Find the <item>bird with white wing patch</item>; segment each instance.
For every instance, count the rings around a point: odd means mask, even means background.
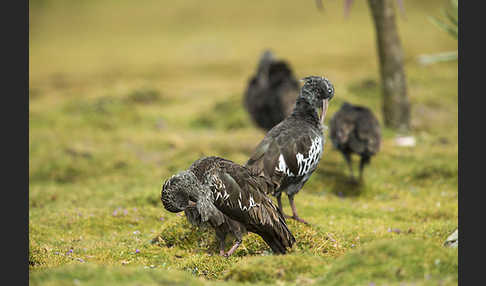
[[[293,214],[291,218],[304,223],[308,223],[299,217],[294,202],[294,197],[300,190],[317,167],[322,156],[325,139],[323,132],[323,124],[329,102],[334,95],[334,87],[328,79],[318,76],[310,76],[303,79],[304,83],[291,114],[287,118],[271,129],[257,147],[245,165],[257,174],[264,175],[277,185],[273,195],[277,197],[279,207],[283,214],[281,198],[282,191],[287,193]],[[318,109],[322,109],[319,118]]]
[[[185,211],[187,219],[196,226],[207,222],[215,229],[217,238],[220,244],[220,255],[230,256],[239,246],[242,242],[242,236],[244,232],[249,231],[260,235],[276,254],[285,254],[296,240],[288,228],[284,217],[278,208],[266,194],[273,192],[274,184],[265,177],[253,174],[250,170],[231,161],[217,157],[207,157],[195,161],[188,170],[179,173],[172,177],[164,183],[161,194],[161,200],[166,210],[173,212]],[[237,238],[235,243],[228,252],[224,252],[224,239],[229,232]]]

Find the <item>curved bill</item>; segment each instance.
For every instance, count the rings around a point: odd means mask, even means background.
[[[325,116],[328,108],[328,103],[329,99],[327,98],[322,101],[322,106],[321,119],[320,117],[321,124],[325,124],[324,123]]]

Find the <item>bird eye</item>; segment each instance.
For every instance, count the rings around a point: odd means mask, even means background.
[[[328,93],[332,93],[332,89],[328,89]]]

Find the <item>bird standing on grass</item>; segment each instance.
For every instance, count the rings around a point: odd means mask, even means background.
[[[175,212],[185,211],[187,219],[192,223],[196,225],[207,223],[215,229],[217,239],[220,245],[220,255],[229,256],[242,244],[242,236],[247,230],[260,235],[266,243],[270,246],[274,253],[285,254],[296,240],[288,228],[284,217],[278,208],[266,194],[273,192],[273,183],[264,177],[252,174],[249,169],[228,160],[217,157],[205,157],[194,162],[189,169],[181,172],[173,176],[164,183],[161,194],[161,200],[164,206],[168,211]],[[224,239],[229,232],[236,236],[236,242],[228,252],[224,253]]]
[[[298,216],[294,202],[294,197],[300,190],[317,167],[322,155],[325,141],[322,125],[325,117],[329,102],[334,95],[334,87],[328,79],[318,76],[308,76],[303,79],[304,82],[291,115],[270,130],[257,147],[246,164],[254,172],[265,176],[277,185],[274,194],[277,198],[279,209],[283,212],[281,197],[282,191],[287,193],[293,214],[291,218],[304,223],[308,223]],[[319,119],[318,109],[322,109]]]
[[[359,180],[362,180],[363,169],[365,165],[370,163],[370,159],[379,151],[381,139],[381,132],[379,122],[370,110],[366,107],[355,105],[345,102],[337,112],[333,116],[330,123],[330,136],[333,144],[343,155],[348,165],[351,179],[354,181],[351,156],[353,153],[361,156],[359,171]]]
[[[244,97],[244,105],[251,117],[258,127],[268,131],[287,117],[292,111],[294,104],[299,92],[299,84],[287,62],[283,60],[276,60],[271,51],[267,50],[261,55],[256,74],[249,81]]]

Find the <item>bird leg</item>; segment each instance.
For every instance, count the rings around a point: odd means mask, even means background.
[[[225,254],[225,242],[226,234],[225,232],[218,229],[216,229],[216,238],[219,243],[220,253],[219,251],[220,256],[224,256]]]
[[[343,153],[343,155],[347,163],[349,168],[350,176],[351,180],[355,180],[352,167],[352,161],[351,154],[349,153]]]
[[[277,197],[278,207],[280,211],[285,217],[290,217],[284,214],[282,203],[281,200],[281,192]]]
[[[242,242],[242,240],[241,239],[237,239],[236,242],[226,254],[223,255],[226,257],[227,257],[231,256],[234,251],[239,247]]]
[[[362,177],[363,169],[365,164],[364,163],[363,159],[362,157],[360,161],[359,174],[359,181],[362,181]]]
[[[364,167],[369,161],[369,157],[362,156],[360,161],[359,172],[359,180],[362,181],[362,176]]]
[[[309,224],[308,222],[302,219],[298,216],[294,202],[294,195],[288,195],[289,202],[291,206],[293,214],[292,218],[291,216],[290,218],[294,219],[305,224]]]
[[[220,239],[219,243],[220,249],[220,256],[224,256],[225,254],[225,239]]]

